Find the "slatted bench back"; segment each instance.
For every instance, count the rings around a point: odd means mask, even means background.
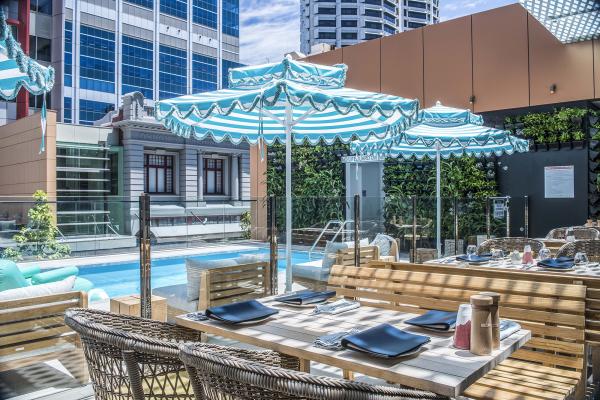
[[[271,295],[271,280],[272,272],[269,262],[257,262],[227,267],[223,267],[204,270],[201,273],[201,282],[199,292],[199,300],[198,309],[203,310],[212,306],[216,306],[235,302],[260,298]]]
[[[525,347],[514,354],[513,358],[536,362],[550,366],[557,366],[579,371],[583,369],[585,310],[585,286],[581,285],[510,279],[492,278],[454,274],[450,272],[432,272],[364,267],[336,266],[332,268],[328,284],[337,291],[338,295],[356,299],[371,306],[421,314],[432,309],[451,311],[456,311],[461,303],[468,303],[471,295],[484,291],[495,291],[501,294],[500,311],[501,317],[519,322],[523,328],[532,331],[532,338]]]
[[[69,292],[65,293],[16,300],[0,301],[0,358],[4,360],[0,362],[1,370],[5,370],[32,363],[45,358],[40,354],[47,354],[46,350],[66,344],[78,344],[78,336],[64,322],[64,313],[66,309],[73,307],[87,307],[87,298],[84,292]]]
[[[367,265],[370,261],[379,260],[379,248],[376,246],[366,245],[368,246],[360,246],[360,265]],[[355,265],[354,252],[354,248],[348,248],[339,250],[336,255],[336,264],[341,265],[346,265],[348,266]]]

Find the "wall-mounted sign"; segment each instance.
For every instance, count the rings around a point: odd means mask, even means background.
[[[506,204],[504,199],[494,199],[493,206],[493,217],[496,219],[504,219],[505,215]]]
[[[544,182],[545,198],[574,198],[574,165],[569,165],[567,166],[548,166],[544,168]]]

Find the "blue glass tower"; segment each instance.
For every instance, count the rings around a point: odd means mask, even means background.
[[[51,32],[57,25],[62,27],[61,34],[52,34],[50,38],[60,37],[62,42],[51,45],[61,48],[59,60],[51,60],[58,77],[57,86],[51,95],[53,108],[59,110],[58,119],[66,123],[92,124],[111,110],[118,109],[123,94],[140,91],[145,99],[145,107],[152,108],[156,100],[227,87],[228,70],[239,65],[239,0],[117,0],[113,3],[102,0],[86,0],[86,2],[64,2],[62,13],[56,12],[47,19],[53,23],[47,26]],[[36,22],[44,23],[45,19],[39,18]]]

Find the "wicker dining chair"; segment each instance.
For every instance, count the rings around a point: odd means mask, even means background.
[[[596,240],[600,239],[600,232],[597,228],[589,227],[572,227],[574,235],[576,240]],[[562,240],[566,239],[566,233],[569,228],[563,227],[561,228],[554,228],[546,235],[546,239],[558,239]]]
[[[236,349],[213,346],[209,349],[203,344],[186,344],[181,347],[180,357],[187,369],[197,400],[330,400],[439,400],[448,398],[428,392],[391,386],[378,386],[335,378],[318,376],[303,372],[287,370],[264,362],[261,356],[252,350],[247,350],[242,354]]]
[[[522,237],[506,237],[502,238],[497,238],[489,239],[480,244],[477,250],[478,255],[489,253],[494,249],[500,249],[507,253],[515,250],[522,252],[525,246],[526,245],[530,245],[533,252],[534,257],[537,257],[538,252],[545,246],[541,241],[534,239]]]
[[[556,257],[573,257],[579,252],[585,252],[589,260],[593,262],[600,262],[600,240],[578,240],[573,242],[567,243],[560,247],[560,248],[557,252]]]

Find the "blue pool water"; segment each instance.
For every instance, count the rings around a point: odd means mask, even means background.
[[[79,267],[79,276],[84,277],[94,283],[94,287],[103,289],[111,297],[139,293],[139,262],[124,262],[118,263],[92,265]],[[200,261],[231,258],[235,258],[244,254],[263,255],[269,255],[269,249],[251,249],[235,252],[226,252],[205,254],[194,256],[186,256],[156,259],[151,262],[151,284],[153,288],[186,283],[185,259],[189,258]],[[309,261],[308,252],[296,251],[292,255],[292,262],[295,264]],[[285,270],[285,252],[280,250],[278,262],[279,271]],[[319,259],[321,255],[315,254],[313,259]]]

